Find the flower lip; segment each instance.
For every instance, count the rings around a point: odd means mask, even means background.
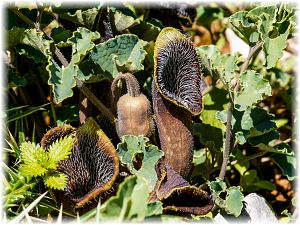
[[[184,108],[194,115],[200,114],[202,109],[201,79],[201,70],[196,51],[188,39],[176,29],[172,28],[164,28],[157,38],[154,53],[155,68],[154,75],[154,79],[159,92],[163,95],[163,97],[180,107]]]
[[[66,195],[75,203],[75,207],[80,207],[111,188],[119,172],[119,160],[116,151],[114,147],[108,138],[93,119],[89,118],[85,124],[78,128],[75,132],[74,145],[71,153],[69,157],[60,162],[57,170],[67,175],[68,179],[67,186],[64,191]],[[70,127],[56,127],[47,132],[42,141],[43,144],[51,144],[49,140],[54,141],[62,136],[68,135],[74,128]],[[63,133],[62,129],[67,129]]]

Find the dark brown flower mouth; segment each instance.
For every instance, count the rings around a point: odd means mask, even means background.
[[[76,207],[80,207],[82,206],[104,192],[111,188],[119,172],[119,160],[115,149],[110,141],[93,119],[89,118],[87,122],[75,131],[75,139],[71,154],[67,158],[60,162],[57,170],[67,175],[68,179],[67,185],[65,189],[65,193],[72,201],[76,203]],[[68,127],[62,127],[52,128],[55,130],[50,130],[44,137],[42,141],[43,146],[47,149],[56,139],[69,134],[75,129],[70,126]]]
[[[201,83],[201,72],[196,51],[188,39],[174,29],[166,29],[165,34],[162,34],[162,38],[158,37],[156,53],[156,71],[155,76],[159,92],[169,100],[180,106],[185,108],[195,115],[200,114],[202,106]]]
[[[202,215],[208,213],[213,207],[214,205],[212,200],[210,196],[205,192],[199,188],[198,187],[190,186],[185,186],[187,187],[183,187],[176,189],[174,189],[170,195],[166,199],[162,200],[163,206],[165,211],[172,211],[186,214],[191,213],[189,214]]]
[[[173,214],[188,214],[203,215],[208,213],[214,207],[214,203],[209,193],[196,186],[192,186],[175,171],[169,166],[164,164],[165,163],[160,163],[157,168],[159,179],[156,185],[155,189],[151,194],[149,201],[152,202],[159,200],[163,203],[163,207],[164,211]]]
[[[98,145],[98,136],[95,134],[88,135],[81,135],[74,144],[73,148],[72,153],[69,157],[60,163],[58,170],[64,173],[68,176],[68,183],[65,191],[74,201],[78,201],[82,198],[89,192],[92,190],[103,187],[108,181],[112,179],[115,171],[113,158],[102,150]]]

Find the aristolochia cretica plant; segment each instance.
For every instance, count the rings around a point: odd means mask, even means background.
[[[169,165],[177,172],[185,178],[190,174],[192,166],[193,148],[193,137],[191,132],[192,120],[191,116],[200,114],[202,109],[201,78],[201,72],[197,54],[191,42],[182,34],[178,30],[168,27],[163,29],[157,38],[154,50],[154,79],[152,89],[153,106],[156,124],[158,129],[161,147],[164,152],[164,162]]]
[[[145,95],[140,93],[139,84],[136,78],[132,74],[128,73],[119,73],[114,80],[111,86],[111,90],[114,97],[115,90],[117,84],[120,79],[124,79],[126,83],[127,89],[127,94],[121,96],[117,103],[117,114],[116,129],[119,137],[122,137],[124,135],[140,135],[149,136],[152,134],[154,127],[154,123],[152,117],[151,106],[149,101]]]
[[[64,125],[50,129],[44,136],[41,142],[42,146],[46,149],[56,140],[61,137],[68,135],[74,135],[74,142],[72,151],[69,157],[60,162],[59,163],[57,170],[67,175],[68,179],[67,185],[64,191],[66,196],[74,203],[76,208],[81,207],[98,196],[111,188],[119,172],[119,159],[117,155],[116,150],[109,139],[93,119],[89,118],[86,123],[77,129],[75,129],[69,125]]]

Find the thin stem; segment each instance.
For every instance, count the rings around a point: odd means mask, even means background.
[[[83,82],[76,78],[75,77],[76,83],[76,84],[79,89],[89,100],[90,101],[113,123],[114,123],[116,118],[115,117],[107,107],[99,100],[98,99],[83,83]]]
[[[57,117],[56,113],[53,99],[52,86],[50,86],[50,95],[51,109],[52,114],[53,118],[53,120],[56,127],[57,124]]]
[[[266,154],[268,152],[266,151],[261,151],[257,153],[244,158],[243,159],[239,161],[237,160],[231,163],[232,165],[236,163],[240,163],[240,164],[251,160],[262,156]]]
[[[223,180],[225,176],[226,171],[226,167],[228,163],[229,159],[230,146],[231,136],[231,125],[232,119],[233,103],[230,101],[228,105],[227,119],[226,128],[226,138],[225,147],[223,153],[223,160],[219,176],[219,178]]]
[[[113,124],[116,118],[115,117],[110,111],[93,93],[85,86],[83,82],[75,78],[77,88],[98,108],[99,112],[100,110]],[[15,8],[11,8],[12,11],[21,19],[31,27],[36,28],[39,32],[43,32],[50,40],[54,39],[48,34],[41,30],[40,25],[39,23],[35,23],[26,16],[21,12]],[[65,68],[69,65],[68,61],[66,59],[59,49],[55,46],[54,41],[53,42],[50,46],[51,50],[56,56]]]
[[[231,95],[230,101],[228,105],[227,112],[226,134],[225,147],[224,146],[223,156],[223,160],[219,175],[219,178],[223,180],[225,176],[226,171],[226,167],[228,163],[229,159],[230,148],[231,138],[231,126],[233,113],[234,105],[234,95]],[[262,46],[262,42],[257,42],[255,46],[254,46],[249,49],[249,53],[247,58],[240,68],[240,72],[237,77],[236,80],[237,80],[236,84],[234,88],[234,92],[237,92],[240,86],[240,75],[245,72],[249,65],[249,63],[254,54],[256,54],[261,47]],[[231,91],[228,88],[229,92]]]

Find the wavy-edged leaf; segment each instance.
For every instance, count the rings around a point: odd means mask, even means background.
[[[254,46],[255,44],[259,39],[259,34],[256,27],[250,19],[246,17],[247,13],[248,12],[242,11],[238,12],[237,12],[229,17],[228,21],[232,26],[233,27],[233,31],[247,43],[251,46]]]
[[[236,77],[236,71],[239,69],[237,65],[240,59],[238,55],[236,54],[232,55],[228,54],[221,54],[221,53],[215,45],[207,45],[205,46],[197,47],[196,49],[198,56],[198,57],[205,72],[212,76],[213,76],[213,78],[217,80],[219,78],[228,83],[235,77]]]
[[[238,12],[230,16],[228,21],[232,26],[234,31],[246,42],[251,46],[253,46],[259,41],[263,41],[263,51],[265,55],[266,61],[266,65],[267,69],[274,67],[276,63],[283,53],[282,53],[286,46],[287,37],[294,32],[295,18],[295,11],[293,10],[293,6],[286,4],[282,3],[278,6],[274,5],[260,6],[254,8],[248,12]]]
[[[208,183],[210,184],[208,184],[211,191],[212,191],[218,195],[219,195],[224,192],[225,192],[227,187],[226,183],[222,180],[221,179],[217,179],[214,181]]]
[[[48,59],[52,54],[51,55],[50,44],[53,42],[50,40],[46,39],[44,34],[43,32],[39,32],[35,29],[29,29],[25,30],[20,38],[22,44],[28,45],[39,51],[43,53],[44,56]]]
[[[75,11],[75,13],[73,14],[69,12],[64,13],[60,15],[62,19],[64,19],[79,25],[82,26],[89,28],[91,30],[93,27],[93,25],[99,11],[99,9],[97,8],[89,8],[91,9],[84,10],[80,9]]]
[[[66,186],[67,182],[68,179],[66,175],[62,173],[56,173],[56,174],[49,176],[48,177],[44,179],[44,184],[50,188],[58,190],[64,190]]]
[[[72,136],[67,136],[57,140],[49,147],[48,151],[49,159],[49,163],[47,166],[47,168],[56,169],[58,165],[58,162],[68,157],[71,152],[73,145],[73,140]]]
[[[61,68],[56,62],[51,59],[50,59],[49,63],[46,69],[49,73],[49,77],[48,84],[52,86],[53,88],[54,100],[55,98],[56,103],[60,103],[61,102],[65,99],[74,95],[73,94],[72,88],[75,87],[76,83],[74,77],[76,75],[79,67],[73,64],[69,64],[66,68],[62,66]]]
[[[147,42],[139,39],[136,35],[128,34],[123,34],[109,40],[103,43],[96,45],[94,49],[90,54],[90,59],[101,68],[104,72],[108,72],[112,77],[115,77],[119,71],[125,71],[133,73],[145,69],[142,63],[147,53],[144,49],[147,44]]]
[[[225,201],[224,200],[225,206],[225,211],[229,214],[231,214],[237,217],[240,215],[243,207],[243,201],[244,197],[241,191],[240,187],[236,187],[232,186],[233,187],[229,187],[226,191],[227,193]]]
[[[262,75],[256,72],[251,70],[248,70],[242,74],[240,78],[242,90],[238,93],[235,99],[235,108],[240,111],[246,110],[247,107],[252,105],[263,99],[264,96],[269,96],[272,94],[271,91],[271,87],[269,83],[266,79],[263,79]]]
[[[162,29],[151,22],[153,21],[142,21],[137,25],[136,25],[130,29],[131,33],[135,34],[141,39],[147,41],[155,41],[157,37],[161,30]]]
[[[284,31],[276,37],[273,38],[269,37],[265,38],[263,48],[264,54],[265,52],[266,61],[266,65],[267,69],[269,69],[275,66],[279,58],[281,58],[283,55],[283,50],[286,48],[287,44],[287,40],[290,33],[290,25],[286,25],[285,31]]]
[[[72,55],[71,59],[70,64],[78,64],[89,52],[95,45],[93,41],[94,41],[100,38],[100,34],[96,31],[97,32],[92,32],[89,30],[83,27],[79,27],[75,32],[74,30],[72,37],[68,38],[67,43],[72,45]]]
[[[105,221],[109,220],[128,221],[134,221],[138,222],[143,220],[145,218],[147,210],[147,206],[148,190],[147,185],[143,178],[140,178],[136,176],[130,176],[125,179],[120,185],[116,195],[107,200],[101,207],[100,212],[100,219]]]
[[[288,180],[292,181],[293,180],[296,178],[297,164],[297,159],[295,155],[287,155],[275,153],[274,155],[273,153],[270,157],[282,171],[283,175],[287,176]]]
[[[41,165],[35,161],[28,164],[21,164],[19,167],[19,172],[25,176],[39,176],[44,175],[47,171],[48,170]]]
[[[15,47],[16,45],[20,43],[21,39],[21,37],[23,33],[25,30],[25,28],[15,27],[13,27],[13,28],[7,31],[6,35],[7,45],[6,44],[5,48],[11,49]]]
[[[122,138],[122,142],[118,144],[117,149],[122,164],[126,165],[130,172],[144,178],[146,180],[148,187],[150,193],[154,187],[157,180],[156,169],[155,171],[155,166],[159,159],[163,156],[163,152],[155,146],[148,143],[149,139],[142,136],[124,135]],[[142,164],[139,169],[135,169],[134,165],[136,158],[141,154],[143,155],[142,160]]]
[[[78,79],[88,83],[93,83],[101,81],[106,79],[110,80],[111,79],[111,75],[107,72],[105,72],[101,69],[99,65],[94,63],[91,59],[90,59],[82,61],[78,65],[78,72],[76,78],[78,78]]]
[[[69,30],[64,29],[66,28],[60,27],[56,27],[58,28],[53,28],[51,32],[51,36],[53,39],[57,47],[63,47],[70,44],[66,44],[67,40],[72,36],[72,32]]]
[[[47,61],[47,59],[45,55],[40,51],[31,46],[23,44],[18,44],[15,49],[16,51],[19,55],[23,55],[27,57],[28,59],[32,59],[35,63],[46,63]]]
[[[112,14],[114,25],[117,31],[120,32],[121,32],[134,26],[140,23],[140,21],[134,14],[130,9],[126,8],[121,8],[109,7],[109,13]]]
[[[248,108],[244,111],[240,111],[234,110],[233,112],[232,125],[232,129],[233,133],[240,144],[244,144],[247,139],[254,138],[251,140],[259,139],[260,141],[263,135],[268,135],[273,132],[277,132],[274,130],[277,128],[274,119],[274,115],[270,114],[264,109],[257,107],[253,106]],[[226,123],[227,117],[227,109],[216,113],[216,118],[220,120],[221,122]],[[271,136],[275,139],[277,137]],[[259,142],[256,143],[259,144]]]

